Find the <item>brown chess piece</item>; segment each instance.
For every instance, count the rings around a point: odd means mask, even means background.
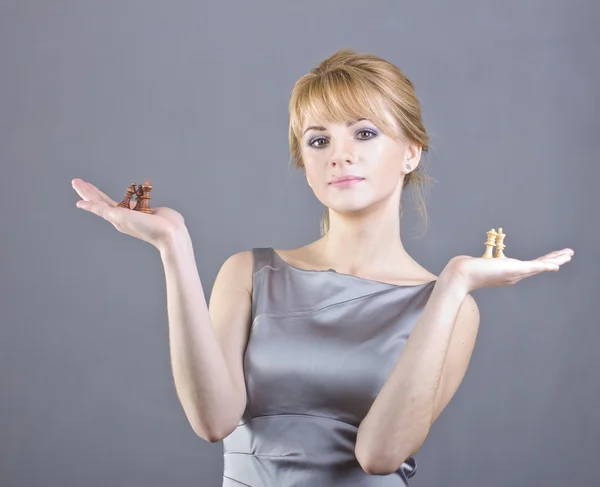
[[[131,209],[130,204],[131,199],[136,190],[136,183],[132,182],[131,186],[127,189],[125,198],[119,203],[118,203],[117,207],[123,207],[121,208]]]
[[[138,185],[137,190],[135,191],[137,198],[136,197],[137,202],[133,210],[143,212],[148,214],[152,214],[153,210],[149,206],[149,201],[151,198],[150,194],[149,194],[152,189],[151,180],[145,180],[143,185]]]

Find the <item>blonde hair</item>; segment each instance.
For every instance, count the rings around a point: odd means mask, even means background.
[[[289,104],[289,141],[291,161],[296,168],[304,168],[301,151],[302,125],[305,116],[318,120],[327,120],[341,123],[350,120],[366,118],[372,121],[387,135],[394,138],[406,138],[409,142],[421,146],[423,153],[429,151],[429,137],[422,123],[420,106],[412,83],[396,66],[377,56],[370,54],[359,54],[350,49],[341,49],[328,58],[321,62],[319,66],[300,78],[294,86]],[[424,227],[424,234],[427,227],[427,212],[425,204],[425,184],[435,181],[426,174],[422,158],[416,169],[405,175],[402,189],[412,184],[412,193]],[[321,237],[329,230],[329,208],[326,207],[321,218]],[[392,115],[396,126],[390,124],[385,114],[386,110]],[[400,205],[400,216],[404,212],[401,200]]]

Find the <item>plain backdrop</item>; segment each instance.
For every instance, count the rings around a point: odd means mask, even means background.
[[[265,2],[1,0],[0,5],[0,312],[0,483],[1,487],[76,486],[221,486],[222,443],[209,444],[194,434],[177,399],[170,368],[164,273],[159,253],[152,246],[118,232],[107,221],[77,208],[71,180],[80,176],[120,201],[131,182],[153,181],[151,206],[171,206],[185,215],[207,300],[219,267],[231,254],[254,247],[296,248],[318,238],[322,207],[299,170],[290,169],[287,134],[289,96],[296,80],[341,47],[377,54],[399,66],[415,85],[433,148],[423,161],[436,183],[428,193],[429,229],[422,239],[414,238],[421,228],[408,191],[402,227],[403,244],[417,261],[437,275],[454,254],[482,255],[487,229],[504,227],[507,256],[527,260],[568,246],[576,256],[558,272],[535,276],[514,286],[474,291],[481,313],[481,327],[470,367],[456,396],[435,424],[417,456],[418,470],[410,485],[478,487],[600,485],[600,399],[598,219],[597,187],[600,175],[599,85],[600,3],[594,0],[365,2],[353,1]]]

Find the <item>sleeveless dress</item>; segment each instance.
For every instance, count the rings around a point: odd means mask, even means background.
[[[354,450],[358,428],[395,365],[408,337],[433,290],[435,280],[419,285],[395,285],[327,270],[304,270],[288,264],[271,248],[252,248],[254,259],[252,302],[252,323],[244,359],[244,370],[247,393],[247,407],[236,429],[223,440],[224,454],[223,487],[388,487],[407,486],[417,467],[415,459],[410,456],[395,473],[387,475],[372,475],[365,472],[357,461]]]

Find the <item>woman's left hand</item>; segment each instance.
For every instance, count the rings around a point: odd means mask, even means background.
[[[453,281],[465,287],[467,293],[482,288],[512,285],[526,278],[543,272],[558,271],[562,265],[570,261],[575,252],[571,248],[567,248],[551,252],[534,260],[524,261],[512,258],[492,258],[472,257],[464,255],[455,256],[447,264],[443,272],[451,274]]]

